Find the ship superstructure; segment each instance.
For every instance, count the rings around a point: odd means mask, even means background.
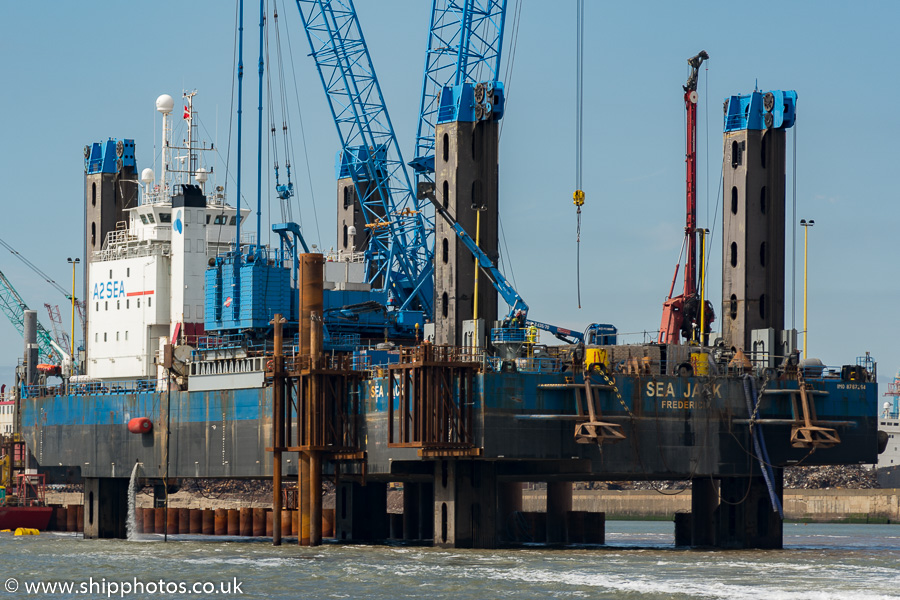
[[[91,252],[86,270],[87,325],[84,376],[75,381],[153,379],[157,378],[159,350],[168,343],[196,339],[204,334],[205,274],[209,261],[235,247],[235,226],[239,211],[227,203],[223,185],[207,190],[210,172],[199,163],[205,147],[196,144],[192,135],[188,135],[184,145],[177,148],[171,139],[171,118],[174,102],[170,95],[161,95],[155,105],[163,117],[162,162],[158,183],[151,168],[143,169],[137,200],[124,204],[121,220],[109,231],[109,224],[92,222],[89,226],[104,242]],[[105,177],[104,165],[109,164],[119,176],[127,166],[134,170],[134,143],[130,140],[111,140],[103,144],[94,144],[86,163],[90,209],[102,215],[109,206],[122,204],[116,189],[98,191],[94,177]],[[131,150],[130,162],[109,159],[108,154],[124,147]],[[184,113],[196,118],[191,92]],[[242,221],[250,213],[248,207],[240,210]],[[188,132],[196,127],[188,121]],[[254,243],[248,235],[245,244]],[[191,166],[178,169],[179,164]]]

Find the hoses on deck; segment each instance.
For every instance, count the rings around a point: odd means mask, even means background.
[[[751,399],[751,385],[755,388],[755,383],[751,375],[745,374],[743,378],[743,384],[750,423],[749,425],[753,444],[755,451],[754,455],[758,460],[769,494],[770,501],[773,512],[778,512],[783,520],[783,507],[774,489],[774,474],[767,457],[767,452],[764,453],[764,443],[760,442],[761,434],[759,426],[754,427],[753,420],[753,405],[756,403]],[[755,393],[752,397],[756,398]]]

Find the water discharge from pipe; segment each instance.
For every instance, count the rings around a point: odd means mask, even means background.
[[[132,471],[129,482],[128,493],[128,511],[126,524],[127,538],[130,541],[137,540],[138,538],[136,519],[136,497],[138,489],[138,474],[141,466],[141,462],[136,462]]]

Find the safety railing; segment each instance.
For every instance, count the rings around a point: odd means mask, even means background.
[[[71,382],[67,385],[61,384],[53,386],[41,385],[27,385],[22,387],[23,393],[23,398],[35,398],[68,394],[126,394],[143,393],[155,391],[158,383],[156,379],[134,379],[130,380],[107,380]]]

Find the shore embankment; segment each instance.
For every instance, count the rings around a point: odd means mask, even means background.
[[[783,495],[785,518],[792,521],[872,523],[900,523],[900,489],[815,489],[786,489]],[[573,492],[573,511],[605,512],[607,520],[634,519],[671,520],[677,512],[691,512],[691,489],[680,491],[629,490],[577,490]],[[525,511],[544,511],[546,503],[545,493],[541,490],[523,492],[523,507]]]
[[[873,523],[900,523],[900,489],[815,489],[789,489],[784,491],[784,507],[786,519],[791,521]],[[680,491],[628,490],[577,490],[573,492],[573,511],[606,512],[607,520],[672,520],[677,512],[691,512],[691,489]],[[204,497],[184,491],[171,495],[169,506],[178,508],[229,509],[271,507],[271,498],[258,495],[244,496]],[[541,512],[545,510],[546,501],[543,489],[523,492],[523,510],[530,512]],[[48,492],[47,497],[48,504],[61,505],[81,505],[83,499],[82,494],[73,492],[64,493]],[[148,507],[152,505],[152,497],[139,493],[137,500],[137,507]],[[401,492],[392,490],[391,507],[402,507]],[[333,496],[325,500],[326,507],[333,507]]]

